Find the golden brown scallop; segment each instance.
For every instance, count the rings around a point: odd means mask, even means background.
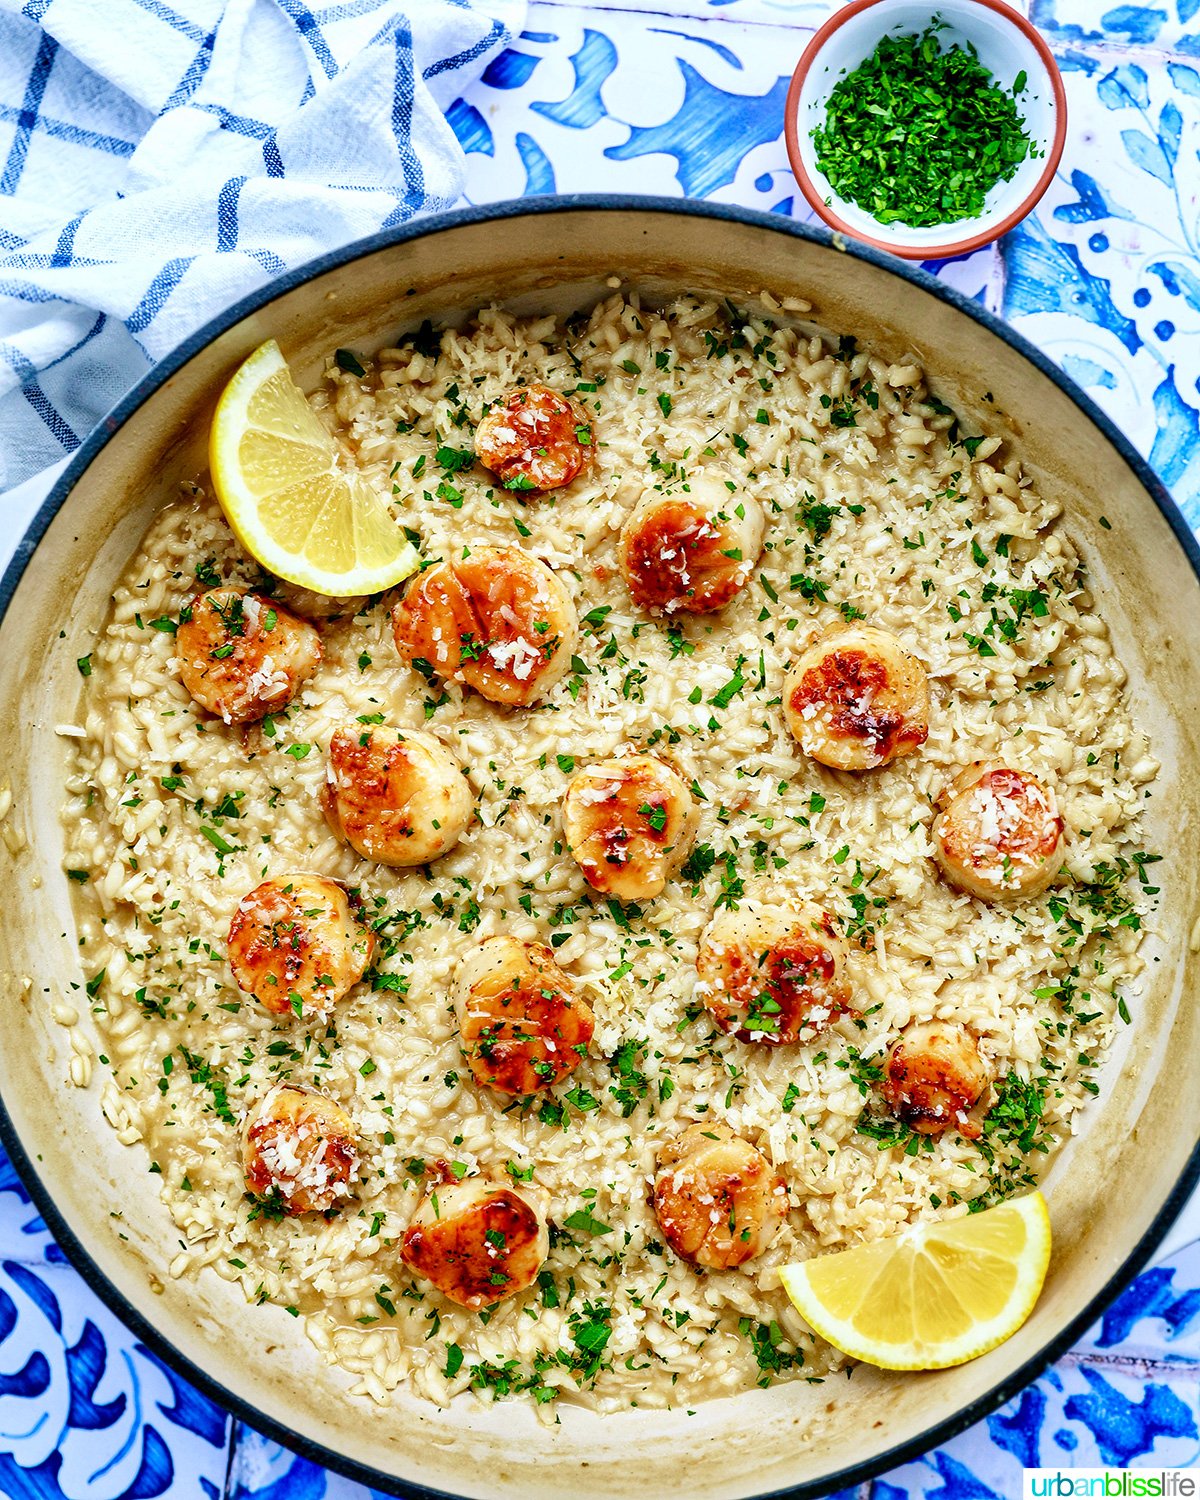
[[[651,755],[636,754],[595,763],[577,772],[568,784],[562,805],[562,822],[567,848],[592,888],[625,901],[649,898],[659,894],[690,851],[699,821],[699,810],[685,781],[670,767]]]
[[[200,706],[231,724],[255,721],[284,708],[300,687],[316,670],[323,656],[317,629],[266,596],[223,587],[196,596],[182,614],[175,641],[178,669],[185,688]]]
[[[453,848],[471,821],[475,799],[458,762],[433,734],[426,732],[350,725],[337,729],[330,742],[322,804],[331,828],[364,858],[396,868],[426,864]]]
[[[750,577],[763,546],[765,522],[761,506],[746,492],[731,492],[718,476],[693,476],[687,489],[673,494],[649,491],[631,513],[621,533],[619,559],[622,572],[634,603],[643,609],[670,614],[680,611],[699,613],[717,611],[729,603]]]
[[[744,1041],[774,1046],[815,1040],[840,1016],[850,1011],[850,988],[845,976],[845,947],[825,913],[809,903],[799,908],[744,900],[736,910],[721,910],[702,935],[697,958],[698,981],[695,992],[712,1014],[719,1027]]]
[[[743,1265],[766,1249],[786,1215],[788,1206],[786,1186],[764,1155],[720,1122],[693,1125],[660,1148],[651,1202],[664,1238],[678,1256],[706,1268],[726,1269]]]
[[[336,882],[313,874],[298,873],[265,880],[242,898],[231,921],[228,937],[228,959],[239,989],[256,997],[272,1014],[326,1017],[365,972],[374,953],[374,935],[357,917],[345,889]]]
[[[839,770],[860,771],[880,767],[920,747],[928,737],[929,695],[926,670],[887,630],[858,624],[828,628],[791,666],[784,677],[783,702],[787,725],[803,750],[820,763]]]
[[[984,900],[1020,899],[1043,894],[1061,869],[1066,853],[1064,827],[1054,790],[1029,773],[996,763],[979,763],[966,767],[944,791],[931,828],[935,859],[949,883]]]
[[[272,1197],[288,1215],[327,1211],[350,1194],[359,1163],[356,1131],[349,1115],[337,1102],[314,1089],[283,1083],[277,1084],[248,1110],[243,1129],[243,1164],[248,1191],[259,1197]]]
[[[495,473],[505,488],[518,492],[555,490],[569,484],[592,463],[592,431],[590,419],[577,403],[540,383],[514,388],[493,405],[480,421],[475,434],[475,455],[484,466]]]
[[[453,1303],[478,1311],[532,1286],[550,1247],[542,1190],[499,1184],[483,1176],[435,1186],[419,1206],[403,1238],[400,1257],[411,1270],[428,1280]]]
[[[518,547],[483,546],[472,549],[467,557],[439,563],[419,574],[392,611],[394,641],[401,656],[424,675],[461,681],[491,701],[523,708],[545,696],[567,671],[578,636],[578,620],[573,600],[551,568]]]
[[[952,1127],[969,1140],[978,1138],[982,1132],[980,1124],[969,1115],[989,1083],[989,1075],[973,1034],[957,1022],[929,1021],[909,1025],[887,1054],[881,1088],[896,1117],[919,1134],[939,1134]]]
[[[569,1076],[586,1055],[594,1027],[593,1013],[546,947],[501,936],[486,941],[460,959],[454,986],[454,1000],[462,1046],[476,1083],[503,1093],[523,1096],[551,1088]]]

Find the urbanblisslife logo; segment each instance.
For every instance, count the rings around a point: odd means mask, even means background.
[[[1062,1469],[1039,1468],[1023,1470],[1022,1500],[1068,1500],[1072,1497],[1084,1497],[1088,1500],[1130,1500],[1134,1497],[1157,1497],[1161,1500],[1171,1500],[1175,1497],[1190,1500],[1200,1497],[1200,1469]]]

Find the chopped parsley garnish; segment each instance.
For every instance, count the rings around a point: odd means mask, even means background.
[[[760,1372],[757,1384],[763,1387],[770,1385],[772,1376],[803,1365],[804,1355],[792,1345],[785,1346],[784,1335],[778,1323],[773,1320],[768,1324],[756,1323],[750,1318],[742,1316],[739,1320],[739,1334],[750,1339]]]
[[[930,1152],[934,1149],[935,1137],[923,1136],[889,1116],[877,1117],[864,1110],[856,1124],[856,1132],[875,1140],[880,1150],[901,1147],[907,1156],[915,1156],[923,1149]]]
[[[623,1118],[628,1118],[647,1094],[649,1082],[646,1076],[637,1066],[643,1055],[648,1044],[631,1038],[621,1042],[611,1059],[611,1064],[618,1077],[618,1081],[610,1086],[609,1091],[620,1105]]]
[[[742,668],[746,658],[739,656],[732,678],[727,682],[708,700],[712,706],[722,709],[727,708],[734,698],[741,693],[746,683],[746,679],[742,673]]]
[[[667,820],[667,811],[665,805],[661,804],[652,805],[648,803],[642,803],[637,810],[639,815],[645,818],[654,832],[662,832],[665,828]]]
[[[563,1221],[563,1227],[569,1230],[582,1232],[592,1235],[601,1235],[611,1233],[613,1228],[599,1220],[591,1211],[590,1207],[585,1207],[574,1212]]]
[[[217,830],[203,825],[199,830],[201,834],[213,847],[220,856],[228,855],[234,852],[236,846],[227,841]]]
[[[681,869],[681,877],[684,881],[698,884],[712,869],[716,860],[716,855],[711,845],[706,843],[698,843],[692,849]]]
[[[229,1105],[225,1080],[207,1061],[184,1046],[180,1046],[179,1050],[187,1067],[193,1084],[207,1089],[212,1097],[211,1109],[225,1124],[237,1125],[237,1119]]]
[[[362,378],[365,374],[365,368],[353,352],[345,349],[338,349],[335,353],[335,361],[340,371]]]
[[[581,1372],[585,1379],[592,1378],[600,1370],[603,1354],[611,1337],[611,1308],[585,1301],[583,1312],[573,1314],[569,1320],[572,1338],[583,1360]]]
[[[425,319],[414,333],[408,336],[408,340],[415,352],[419,353],[428,358],[434,359],[438,357],[441,347],[441,331],[435,330],[432,323],[429,319]]]
[[[475,459],[474,451],[446,446],[440,446],[436,452],[436,462],[446,473],[457,473],[471,468]]]
[[[1002,1078],[996,1086],[996,1101],[989,1110],[983,1122],[984,1139],[988,1142],[1011,1146],[1024,1155],[1033,1150],[1046,1151],[1043,1135],[1042,1117],[1045,1104],[1046,1078],[1023,1081],[1017,1074],[1011,1072]]]
[[[806,492],[798,511],[799,518],[811,534],[814,544],[819,545],[830,532],[834,520],[840,512],[841,507],[837,505],[829,505],[817,501],[814,496]]]
[[[869,57],[832,87],[824,122],[812,131],[817,166],[838,195],[855,203],[882,225],[898,222],[917,228],[973,218],[982,212],[987,194],[999,180],[1010,181],[1025,158],[1041,154],[1026,131],[1015,101],[1025,84],[1023,73],[1009,92],[1001,88],[980,63],[974,46],[939,48],[937,23],[919,34],[883,37]]]
[[[289,1214],[288,1206],[277,1187],[272,1187],[269,1193],[260,1197],[248,1192],[244,1195],[252,1207],[248,1218],[252,1221],[260,1217],[279,1222]]]

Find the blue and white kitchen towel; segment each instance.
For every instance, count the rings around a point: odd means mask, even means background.
[[[443,112],[519,29],[525,0],[27,0],[0,0],[0,495],[63,458],[131,384],[193,329],[254,287],[337,246],[458,199],[466,164]]]

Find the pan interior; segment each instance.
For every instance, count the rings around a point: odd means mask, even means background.
[[[1195,989],[1197,960],[1187,940],[1200,900],[1200,866],[1187,856],[1197,833],[1200,722],[1200,586],[1177,537],[1130,465],[1064,390],[991,330],[902,275],[822,240],[795,236],[765,222],[628,206],[572,208],[457,223],[382,246],[284,291],[204,344],[141,404],[86,465],[17,584],[1,627],[0,674],[9,706],[0,739],[13,804],[4,827],[12,866],[0,1004],[11,1060],[1,1087],[12,1130],[76,1246],[150,1330],[264,1422],[320,1446],[325,1457],[462,1496],[635,1495],[677,1489],[699,1496],[746,1496],[806,1485],[824,1494],[835,1475],[872,1463],[990,1397],[1079,1318],[1132,1256],[1185,1171],[1200,1130],[1200,1091],[1178,1088],[1200,1050],[1195,1008],[1181,1002]],[[674,1412],[634,1412],[606,1418],[564,1406],[559,1426],[541,1427],[525,1405],[460,1402],[445,1412],[400,1396],[388,1410],[347,1394],[348,1379],[320,1362],[297,1324],[280,1309],[246,1307],[239,1292],[210,1274],[184,1283],[166,1276],[176,1239],[141,1149],[124,1150],[100,1116],[97,1087],[69,1087],[70,1048],[50,1009],[60,999],[86,1009],[62,855],[63,727],[76,719],[78,670],[107,611],[112,585],[155,511],[201,468],[212,402],[233,369],[264,337],[277,337],[303,384],[314,385],[330,348],[371,351],[427,318],[457,318],[495,299],[521,311],[587,308],[617,279],[652,300],[707,289],[744,300],[763,290],[812,303],[811,319],[894,358],[914,352],[940,396],[985,429],[1009,436],[1047,497],[1062,500],[1128,677],[1132,709],[1164,767],[1145,815],[1147,847],[1161,854],[1162,899],[1134,1024],[1100,1076],[1101,1092],[1046,1180],[1057,1245],[1046,1290],[1032,1318],[1012,1341],[972,1364],[947,1373],[894,1377],[864,1367],[822,1385],[791,1384]]]

